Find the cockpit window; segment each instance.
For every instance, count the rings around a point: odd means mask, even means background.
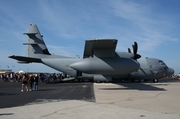
[[[166,65],[163,61],[159,60],[159,64],[162,65]]]

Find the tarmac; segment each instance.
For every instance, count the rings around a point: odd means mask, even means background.
[[[180,80],[172,78],[167,78],[162,80],[158,83],[93,83],[67,83],[49,84],[39,83],[39,91],[25,92],[20,92],[21,88],[21,83],[9,82],[0,82],[0,119],[39,119],[47,119],[59,118],[64,119],[110,119],[108,118],[117,119],[137,119],[141,118],[146,119],[180,119]]]

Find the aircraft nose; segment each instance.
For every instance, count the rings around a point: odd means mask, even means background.
[[[167,73],[170,75],[174,74],[174,69],[170,68],[169,67]]]

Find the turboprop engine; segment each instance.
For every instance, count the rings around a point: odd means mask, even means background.
[[[72,64],[69,66],[72,68],[83,73],[94,74],[110,75],[115,74],[125,74],[133,72],[139,69],[140,68],[140,64],[136,61],[132,59],[128,58],[122,58],[118,57],[114,58],[102,58],[92,57],[90,58],[86,58]]]

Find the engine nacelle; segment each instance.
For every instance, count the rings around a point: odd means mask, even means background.
[[[93,74],[111,75],[117,74],[121,75],[122,74],[127,74],[136,71],[140,68],[140,64],[136,61],[132,59],[126,58],[122,58],[118,57],[114,58],[100,58],[94,57],[96,58],[86,58],[77,62],[74,63],[70,65],[70,67],[76,70],[84,73]]]

